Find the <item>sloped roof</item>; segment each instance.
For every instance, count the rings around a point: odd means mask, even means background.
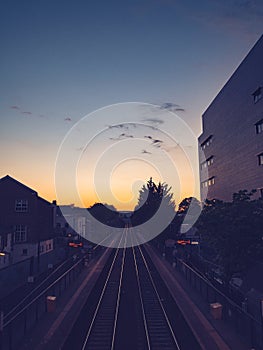
[[[0,184],[5,182],[9,182],[13,183],[22,188],[28,191],[32,194],[35,194],[38,198],[40,200],[45,202],[49,204],[51,204],[50,202],[41,197],[39,197],[37,192],[33,189],[20,182],[12,177],[8,175],[6,175],[0,179]]]
[[[17,185],[37,195],[38,195],[36,191],[25,185],[12,177],[8,175],[6,175],[6,176],[0,179],[0,185],[2,181],[3,182],[7,182],[6,181],[15,183]]]

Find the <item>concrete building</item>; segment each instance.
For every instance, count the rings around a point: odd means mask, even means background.
[[[256,189],[255,198],[263,197],[263,35],[261,37],[204,113],[202,117],[203,128],[203,132],[199,138],[199,156],[200,166],[201,200],[203,201],[206,197],[210,199],[215,198],[227,201],[231,201],[233,193],[245,189],[249,190]]]

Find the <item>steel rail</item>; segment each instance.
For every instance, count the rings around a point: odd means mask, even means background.
[[[109,283],[110,278],[112,274],[113,269],[118,255],[120,250],[121,241],[123,240],[124,235],[126,231],[124,231],[121,237],[117,248],[112,262],[105,282],[99,298],[98,302],[91,321],[89,328],[87,332],[83,343],[81,349],[84,350],[85,350],[88,342],[90,338],[91,333],[93,329],[94,324],[98,314],[101,304],[105,294],[105,292]]]
[[[173,340],[177,350],[180,350],[180,348],[176,335],[175,335],[170,321],[159,294],[155,283],[152,276],[148,265],[144,255],[140,246],[137,246],[138,249],[142,258],[144,265],[146,269],[156,296],[162,311],[164,317],[166,321],[168,327],[172,336]]]
[[[112,350],[114,349],[115,338],[116,334],[117,323],[119,310],[120,302],[121,292],[123,277],[123,273],[125,261],[126,249],[127,236],[128,232],[128,227],[126,227],[126,229],[125,234],[126,232],[125,239],[123,253],[122,259],[122,263],[120,277],[119,286],[118,291],[116,308],[115,312],[114,325],[112,338],[111,349]]]
[[[142,294],[140,277],[139,274],[138,265],[136,259],[134,246],[132,246],[133,255],[135,267],[136,272],[136,276],[138,287],[140,301],[142,312],[144,328],[147,342],[147,349],[150,350],[151,350],[150,341],[146,316],[145,309],[144,307]]]

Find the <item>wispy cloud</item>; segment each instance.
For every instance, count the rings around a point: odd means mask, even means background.
[[[144,149],[140,152],[143,154],[152,154],[152,153]]]
[[[105,125],[110,129],[111,129],[118,128],[116,129],[120,128],[124,128],[124,124],[117,124],[115,125]]]
[[[173,112],[180,111],[184,111],[186,110],[179,105],[175,103],[171,102],[167,102],[163,103],[160,107],[160,109],[165,110],[166,110]]]
[[[146,118],[142,120],[145,122],[146,122],[156,125],[163,124],[164,122],[162,119],[158,118]]]
[[[163,141],[158,139],[154,139],[153,141],[152,139],[152,144],[158,144],[163,143]]]
[[[109,129],[118,129],[129,130],[131,128],[135,128],[137,127],[136,123],[127,123],[123,124],[109,125],[107,125],[105,126]]]
[[[144,138],[146,138],[150,140],[151,141],[151,145],[157,148],[160,148],[164,142],[165,141],[161,141],[163,140],[153,138],[151,135],[145,135]]]
[[[15,110],[19,113],[26,116],[33,116],[35,118],[49,119],[48,116],[47,116],[40,112],[41,113],[34,113],[28,110],[23,110],[20,106],[16,105],[13,105],[9,106],[9,108]]]
[[[134,136],[130,134],[123,133],[119,136],[121,137],[128,138],[133,138]]]
[[[160,148],[163,143],[163,141],[158,139],[153,139],[152,141],[152,145],[157,148]]]
[[[122,140],[126,138],[134,138],[134,136],[130,134],[123,133],[121,134],[116,137],[111,137],[108,139],[115,141]]]

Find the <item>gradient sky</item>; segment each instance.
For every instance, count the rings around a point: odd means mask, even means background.
[[[0,137],[1,177],[8,174],[38,191],[39,195],[51,201],[57,197],[54,181],[54,169],[59,148],[67,133],[75,128],[83,117],[100,108],[117,103],[138,102],[164,106],[168,101],[178,116],[183,119],[197,137],[201,132],[201,115],[263,32],[263,0],[240,1],[236,0],[178,0],[102,1],[38,1],[16,0],[2,2],[0,12],[0,40],[1,44],[0,71],[0,87],[1,93],[0,114],[1,122]],[[95,156],[89,160],[79,179],[86,190],[85,205],[89,205],[98,200],[115,205],[121,209],[132,208],[136,201],[137,192],[143,182],[153,173],[154,179],[168,182],[176,193],[178,183],[173,183],[173,171],[167,176],[160,174],[163,167],[156,159],[160,150],[152,147],[144,128],[165,125],[149,120],[161,118],[156,112],[150,112],[144,119],[148,119],[140,131],[134,136],[138,142],[149,141],[140,146],[134,154],[134,160],[118,166],[112,162],[110,184],[114,197],[100,181],[106,170],[102,168],[96,175],[100,193],[98,198],[90,180],[89,166],[96,163]],[[90,122],[97,131],[99,124],[104,137],[98,138],[94,153],[98,155],[111,149],[110,139],[118,139],[121,133],[107,127],[113,123],[111,114],[99,113]],[[176,195],[177,204],[181,197],[193,194],[192,178],[186,178],[189,188]],[[60,202],[79,204],[68,188]],[[136,117],[128,116],[136,123],[141,123],[143,118],[141,114]],[[148,162],[138,156],[143,150],[147,150]],[[183,166],[183,162],[176,155],[174,161]],[[158,131],[152,129],[155,139],[159,138]],[[78,150],[88,150],[82,142]],[[130,150],[135,145],[130,143],[125,149]],[[129,139],[124,137],[119,148]],[[168,127],[174,128],[171,122]],[[107,161],[112,157],[108,154]]]

